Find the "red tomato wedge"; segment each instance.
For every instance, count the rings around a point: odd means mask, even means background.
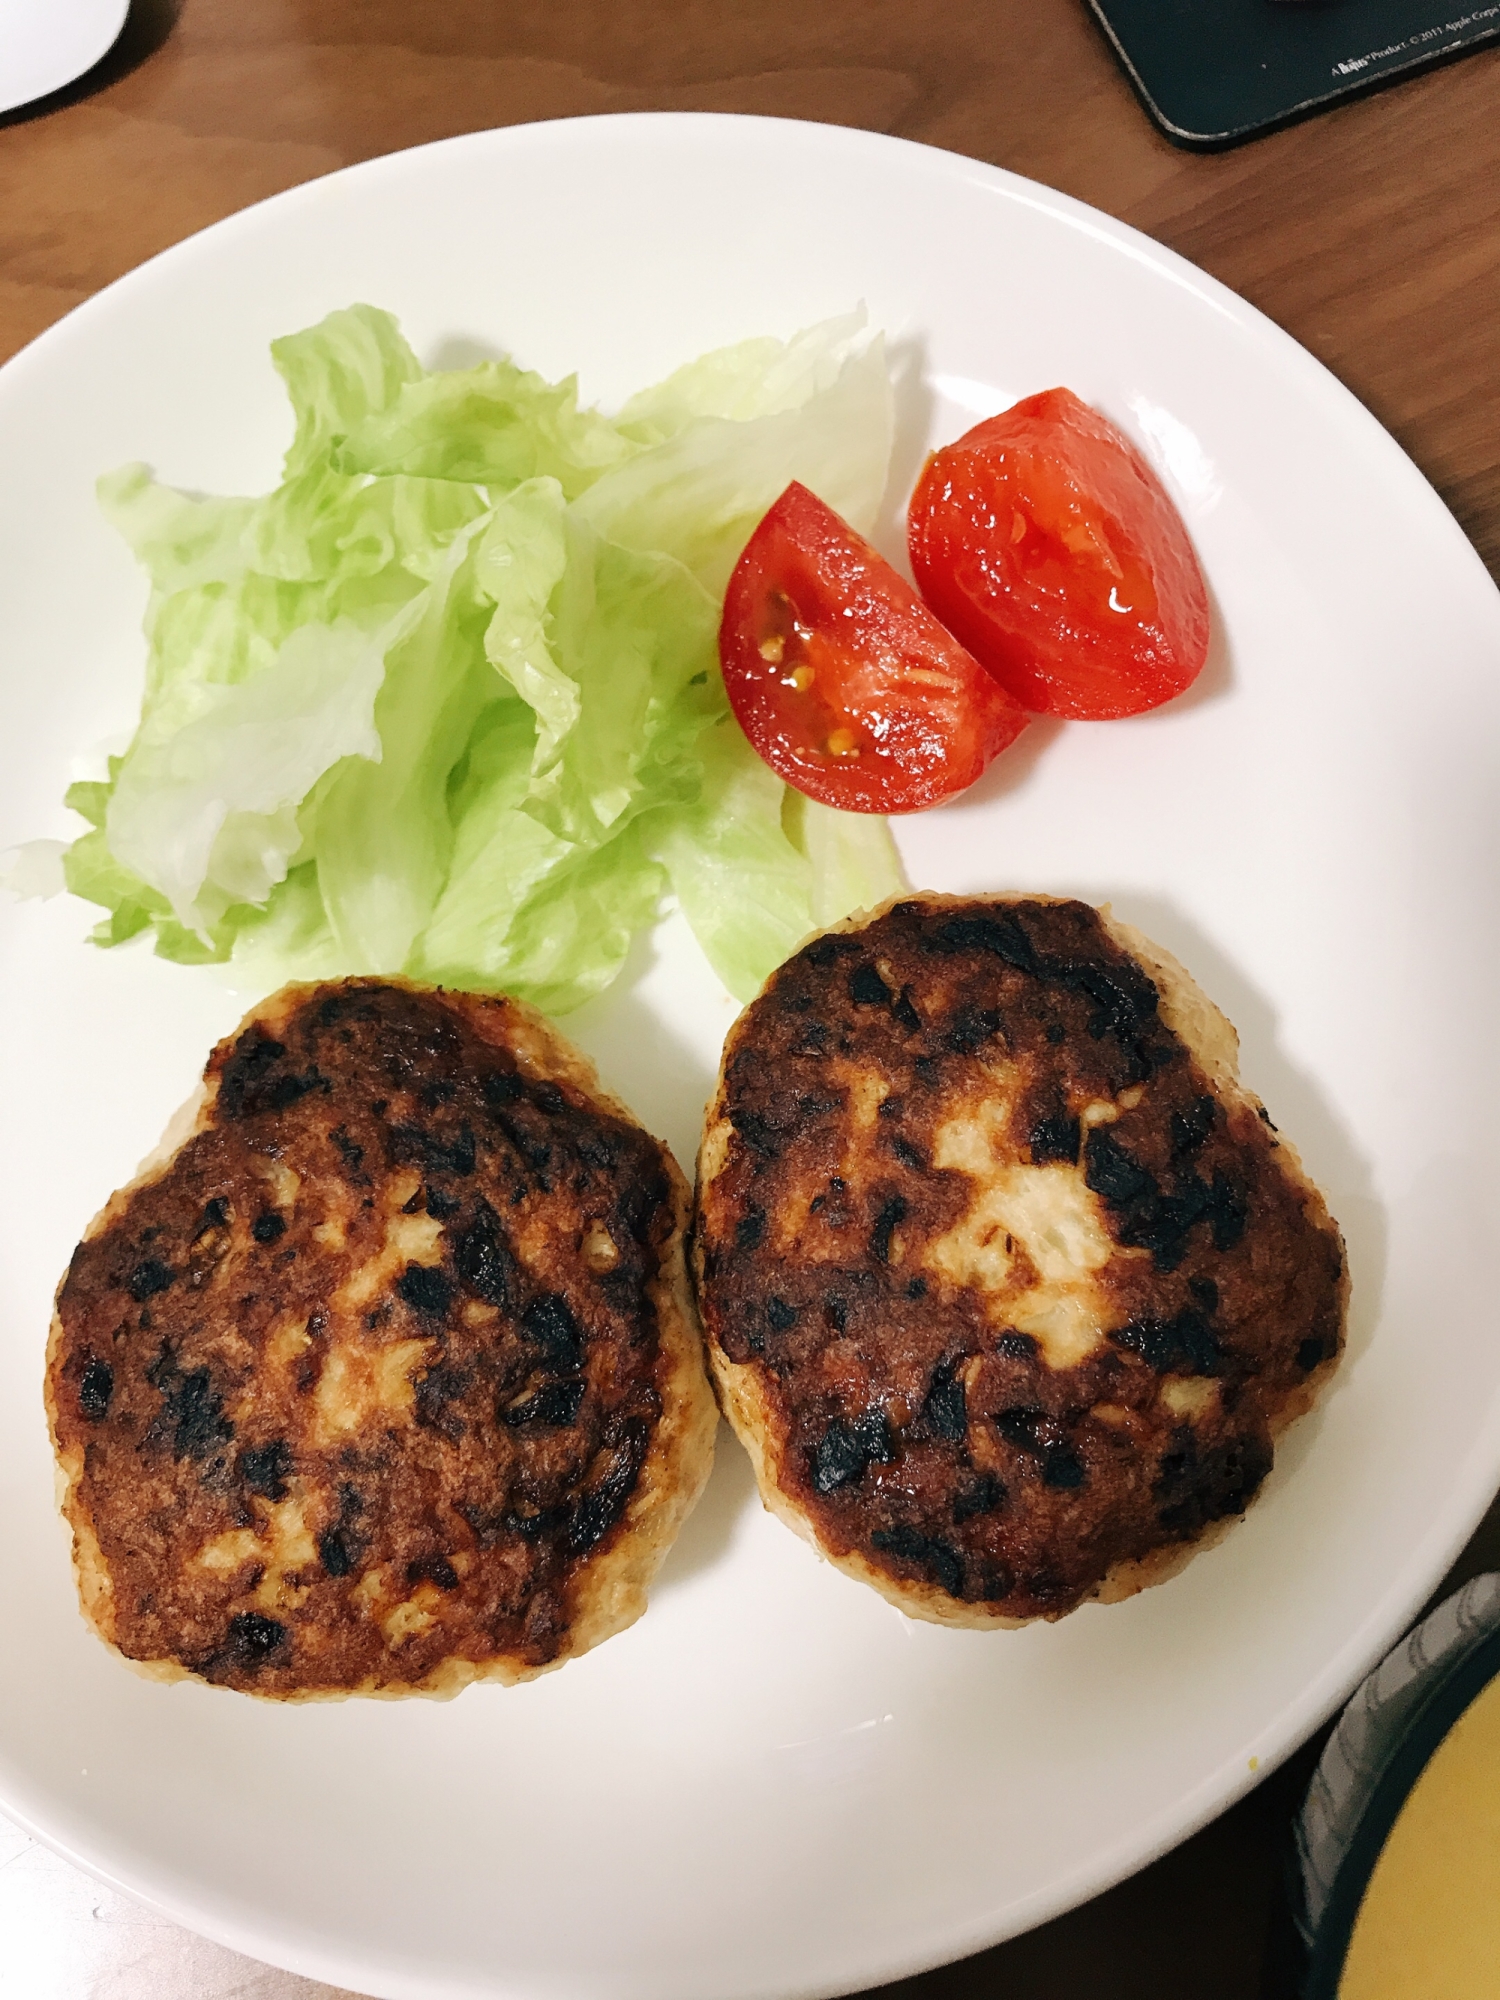
[[[1210,626],[1207,592],[1186,528],[1158,478],[1126,437],[1066,388],[1028,397],[937,452],[928,461],[909,507],[909,550],[917,585],[933,610],[1027,711],[1081,719],[1110,719],[1155,707],[1187,689],[1207,657]]]
[[[964,790],[1023,727],[1027,716],[931,613],[897,571],[811,491],[794,481],[765,515],[739,558],[727,589],[720,632],[720,654],[730,705],[752,745],[784,781],[824,804],[852,811],[901,814],[936,804]]]

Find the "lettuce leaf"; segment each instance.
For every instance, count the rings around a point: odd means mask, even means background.
[[[832,386],[851,352],[870,343],[863,307],[800,332],[787,342],[764,336],[716,350],[683,365],[660,383],[637,393],[624,405],[615,422],[626,436],[650,446],[676,436],[695,419],[711,417],[744,421],[802,407],[815,395]]]
[[[699,796],[686,806],[664,814],[651,830],[652,841],[667,870],[681,910],[722,983],[739,1000],[751,999],[771,969],[782,962],[814,928],[811,873],[806,858],[786,833],[783,820],[784,785],[750,747],[725,706],[725,710],[705,736],[702,753],[703,780]]]
[[[187,495],[130,465],[100,481],[100,504],[150,576],[145,683],[136,737],[104,778],[74,785],[67,801],[89,824],[62,857],[66,885],[107,912],[93,936],[108,945],[148,932],[158,953],[185,963],[225,962],[238,984],[382,971],[515,992],[559,1013],[605,989],[671,893],[730,991],[745,999],[810,930],[894,893],[903,883],[885,822],[829,812],[790,793],[751,750],[730,713],[716,658],[721,589],[747,535],[791,478],[800,478],[862,528],[879,506],[891,442],[891,396],[880,342],[857,312],[785,340],[754,339],[693,360],[611,417],[579,407],[574,379],[552,384],[504,359],[441,374],[424,371],[389,314],[356,305],[272,346],[296,425],[279,487],[258,499]]]
[[[490,690],[478,644],[488,608],[474,584],[468,545],[480,522],[452,542],[444,571],[399,613],[387,644],[382,633],[383,682],[374,702],[378,757],[343,761],[317,799],[309,831],[328,919],[351,971],[386,972],[401,969],[434,908],[452,859],[453,831],[447,808],[447,786]]]
[[[102,829],[111,856],[165,897],[180,925],[204,936],[234,902],[263,903],[302,843],[297,810],[319,780],[343,758],[380,759],[383,745],[374,727],[375,698],[383,676],[382,647],[355,629],[309,624],[291,633],[266,668],[246,680],[206,687],[194,716],[167,731],[144,724],[119,766]]]
[[[907,887],[888,821],[883,816],[840,812],[788,789],[784,812],[791,834],[811,869],[811,912],[814,928],[826,928],[857,912],[870,911]]]
[[[578,410],[575,377],[553,385],[507,361],[492,361],[464,370],[436,374],[407,383],[389,406],[365,417],[336,448],[333,461],[342,472],[381,475],[404,473],[506,489],[537,477],[553,477],[571,500],[605,471],[629,458],[636,447],[615,424],[591,410]]]
[[[284,463],[284,478],[289,482],[301,473],[318,467],[339,444],[365,421],[390,409],[407,385],[424,379],[424,371],[391,315],[362,303],[328,315],[316,326],[272,342],[272,360],[288,391],[295,420],[295,436]]]
[[[716,597],[721,595],[744,544],[764,513],[793,479],[807,486],[863,533],[872,528],[886,482],[894,428],[893,401],[881,338],[852,335],[847,321],[834,321],[816,333],[816,363],[810,351],[797,373],[807,394],[792,406],[760,343],[750,343],[760,375],[773,374],[771,392],[761,382],[764,407],[744,417],[714,414],[714,404],[727,402],[712,358],[697,366],[712,382],[713,395],[688,385],[645,404],[648,430],[676,420],[672,432],[596,481],[577,502],[577,511],[607,537],[630,548],[665,552],[678,558]],[[696,399],[706,414],[691,414]]]

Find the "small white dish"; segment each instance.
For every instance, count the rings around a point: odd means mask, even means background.
[[[1211,279],[1100,213],[984,165],[866,133],[767,120],[645,115],[480,133],[329,176],[233,218],[132,273],[0,370],[0,842],[74,831],[59,801],[76,755],[130,725],[140,676],[142,582],[94,509],[95,475],[137,457],[185,487],[252,492],[272,484],[290,430],[266,345],[352,299],[391,307],[429,361],[498,346],[611,402],[716,343],[804,326],[863,299],[892,339],[903,428],[883,540],[898,553],[900,508],[927,447],[1020,395],[1063,381],[1132,431],[1163,468],[1202,553],[1220,633],[1201,687],[1168,709],[1126,723],[1034,729],[962,802],[899,828],[913,882],[940,889],[1030,888],[1106,899],[1180,957],[1241,1029],[1244,1072],[1325,1189],[1348,1238],[1355,1299],[1349,1357],[1324,1407],[1289,1435],[1263,1497],[1220,1547],[1159,1590],[1015,1634],[919,1627],[825,1565],[760,1508],[733,1439],[640,1624],[555,1676],[454,1701],[271,1706],[205,1687],[141,1681],[84,1631],[55,1505],[39,1388],[51,1291],[85,1222],[132,1170],[243,1005],[210,975],[83,943],[89,913],[67,900],[0,907],[0,1803],[95,1873],[230,1946],[385,2000],[803,2000],[871,1985],[994,1942],[1094,1894],[1211,1818],[1330,1713],[1415,1614],[1500,1482],[1500,1357],[1491,1248],[1500,1235],[1494,997],[1500,976],[1500,595],[1432,490],[1368,413],[1293,341]],[[623,1096],[690,1161],[721,1035],[734,1012],[680,927],[665,925],[615,992],[567,1022]]]
[[[0,114],[23,107],[73,82],[101,60],[121,34],[129,9],[129,0],[0,0]]]

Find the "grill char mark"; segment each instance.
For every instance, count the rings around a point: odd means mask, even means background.
[[[861,931],[818,939],[778,972],[731,1037],[721,1088],[730,1148],[699,1215],[706,1329],[731,1362],[750,1363],[787,1439],[780,1481],[831,1551],[880,1552],[870,1534],[906,1528],[952,1546],[963,1568],[962,1595],[1017,1616],[1059,1616],[1091,1591],[1108,1565],[1192,1536],[1203,1505],[1252,1496],[1259,1479],[1221,1475],[1211,1500],[1149,1497],[1155,1473],[1127,1469],[1164,1452],[1176,1420],[1161,1400],[1163,1377],[1206,1377],[1217,1386],[1191,1423],[1203,1453],[1217,1452],[1232,1429],[1245,1467],[1269,1449],[1269,1422],[1281,1399],[1340,1346],[1337,1231],[1310,1219],[1276,1164],[1268,1127],[1250,1108],[1229,1116],[1164,1018],[1156,985],[1083,904],[972,905],[906,902]],[[978,1294],[932,1278],[925,1251],[962,1219],[969,1179],[934,1167],[934,1137],[948,1116],[1012,1063],[1027,1079],[1008,1140],[1021,1164],[1075,1169],[1096,1198],[1104,1228],[1135,1263],[1110,1263],[1107,1283],[1120,1287],[1115,1332],[1074,1368],[1055,1370],[1035,1337],[988,1321]],[[1314,1326],[1299,1339],[1271,1309],[1245,1247],[1258,1229],[1288,1257],[1290,1316]],[[872,1407],[891,1410],[879,1453],[865,1450],[860,1427]],[[1008,1436],[989,1413],[1028,1410],[1024,1431]],[[978,1421],[994,1464],[972,1462],[969,1426]],[[1116,1099],[1111,1123],[1083,1122],[1081,1108]],[[890,1511],[895,1493],[923,1499],[920,1516]],[[885,1549],[894,1573],[912,1577],[922,1564]]]
[[[269,1030],[251,1026],[218,1056],[215,1122],[188,1142],[164,1177],[131,1195],[124,1216],[78,1250],[60,1298],[72,1387],[56,1399],[60,1442],[93,1441],[83,1488],[118,1588],[121,1648],[139,1658],[173,1657],[219,1683],[273,1693],[360,1683],[374,1673],[416,1683],[456,1645],[541,1667],[567,1644],[569,1580],[619,1534],[660,1420],[658,1327],[650,1298],[678,1200],[657,1143],[562,1080],[528,1075],[463,1012],[429,993],[372,980],[295,1006]],[[331,1355],[364,1352],[376,1366],[390,1343],[418,1339],[430,1357],[390,1406],[329,1435],[316,1414]],[[377,1252],[388,1223],[387,1177],[416,1171],[422,1182],[398,1207],[433,1223],[436,1249],[404,1264],[356,1316],[334,1305],[344,1278]],[[388,1647],[378,1620],[335,1609],[378,1571],[400,1589],[413,1562],[412,1592],[441,1591],[442,1615]],[[291,1575],[287,1610],[246,1597],[272,1569],[271,1510],[293,1507],[315,1554]],[[427,1508],[434,1478],[465,1498],[454,1519],[474,1522],[469,1550],[402,1552]],[[593,1271],[577,1247],[602,1224],[615,1248],[610,1269]],[[339,1637],[311,1666],[298,1632],[328,1619]],[[253,1375],[263,1400],[243,1441],[232,1418]],[[228,1535],[239,1553],[218,1570],[197,1567],[197,1552]],[[314,1237],[332,1203],[341,1219],[342,1250]],[[165,1525],[144,1538],[133,1524],[149,1515]],[[527,1230],[527,1264],[514,1245],[517,1226]],[[288,1354],[262,1375],[261,1354]]]

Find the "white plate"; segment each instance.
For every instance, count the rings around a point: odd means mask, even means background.
[[[147,1147],[241,1004],[207,975],[83,946],[84,913],[64,901],[6,909],[0,963],[0,1606],[0,1800],[55,1846],[174,1916],[257,1956],[380,1996],[506,1995],[522,2000],[758,2000],[845,1992],[993,1942],[1096,1892],[1218,1812],[1325,1716],[1413,1613],[1479,1516],[1500,1474],[1500,1351],[1494,1312],[1497,907],[1500,597],[1434,494],[1377,424],[1303,351],[1217,284],[1098,213],[987,167],[864,133],[747,119],[639,117],[536,126],[463,138],[332,176],[236,217],[156,260],[71,316],[0,374],[1,842],[68,830],[57,801],[75,753],[130,721],[142,586],[92,509],[95,473],[139,456],[184,485],[239,491],[271,484],[288,430],[266,343],[355,298],[393,307],[428,358],[453,361],[494,343],[608,401],[716,342],[809,323],[862,297],[895,340],[904,419],[887,539],[925,444],[1023,393],[1064,381],[1135,432],[1165,467],[1202,552],[1222,627],[1203,687],[1170,710],[1126,724],[1041,728],[965,802],[902,828],[913,880],[949,889],[1019,886],[1105,897],[1181,956],[1242,1029],[1245,1073],[1298,1144],[1347,1231],[1356,1286],[1350,1357],[1324,1410],[1296,1430],[1248,1521],[1179,1579],[1130,1602],[1012,1635],[918,1627],[828,1568],[757,1507],[732,1440],[640,1626],[554,1677],[453,1702],[282,1707],[134,1678],[83,1631],[57,1520],[38,1389],[50,1290],[84,1222]],[[688,1158],[729,1004],[670,925],[618,993],[572,1023],[622,1094]]]
[[[0,113],[21,107],[70,84],[100,61],[122,33],[130,0],[0,0]]]

